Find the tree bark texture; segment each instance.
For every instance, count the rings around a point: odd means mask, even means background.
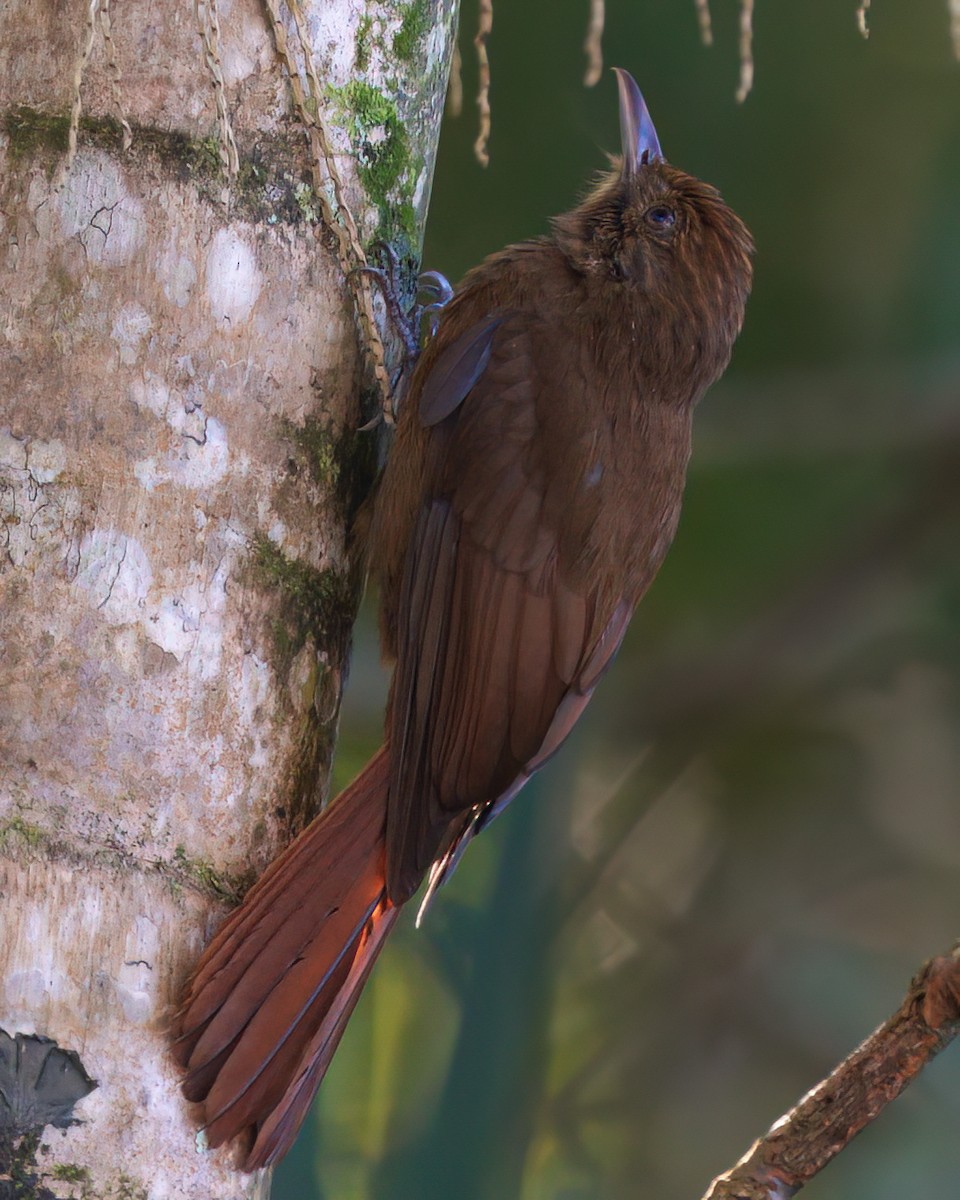
[[[355,433],[373,400],[350,292],[317,188],[316,151],[303,126],[320,113],[362,242],[385,233],[413,263],[426,207],[455,17],[455,0],[416,0],[412,4],[314,0],[275,12],[308,98],[297,111],[268,7],[251,0],[156,6],[134,0],[111,12],[105,0],[16,0],[0,9],[0,1030],[0,1171],[0,1179],[31,1179],[39,1196],[264,1197],[270,1183],[235,1173],[232,1153],[195,1154],[193,1125],[167,1054],[166,1026],[186,971],[229,901],[317,808],[329,766],[358,579],[347,561],[345,526],[375,458],[372,436]],[[13,1040],[17,1032],[54,1040],[98,1086],[52,1124],[48,1110],[10,1103],[10,1089],[42,1092],[55,1072],[71,1074],[46,1042]],[[310,97],[310,67],[321,90]]]

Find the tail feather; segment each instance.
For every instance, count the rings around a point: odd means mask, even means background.
[[[239,1048],[241,1053],[256,1060],[262,1057],[259,1067],[251,1074],[244,1070],[224,1071],[217,1078],[206,1099],[206,1131],[208,1142],[214,1146],[231,1136],[232,1129],[254,1125],[259,1114],[271,1112],[283,1099],[297,1077],[305,1047],[310,1045],[314,1031],[323,1023],[327,1011],[344,985],[349,974],[348,964],[341,961],[328,978],[328,985],[317,993],[283,1040],[265,1050],[250,1050],[243,1038]]]
[[[230,1041],[245,1015],[256,1011],[270,995],[269,1020],[275,1023],[292,1002],[296,1007],[304,994],[309,998],[315,990],[311,985],[315,972],[318,986],[326,976],[325,963],[332,967],[355,939],[372,912],[383,889],[382,865],[375,860],[364,863],[354,848],[371,842],[378,834],[375,822],[356,822],[349,827],[349,835],[354,838],[350,853],[335,864],[318,860],[307,869],[310,895],[292,909],[275,897],[246,943],[231,948],[230,970],[216,975],[207,988],[217,1003],[195,1048],[203,1058],[214,1056]],[[327,842],[341,840],[343,835],[332,820],[316,830]],[[322,882],[337,872],[338,893],[324,887]],[[250,903],[263,907],[263,899],[251,895]],[[288,997],[285,1007],[281,1002],[282,995]],[[203,1011],[210,1009],[209,997]]]
[[[253,999],[248,1005],[237,990],[197,1044],[196,1053],[205,1058],[207,1035],[226,1036],[252,1011],[229,1059],[222,1067],[206,1099],[207,1119],[211,1124],[231,1106],[257,1107],[257,1096],[270,1086],[272,1077],[284,1075],[284,1062],[290,1071],[299,1059],[301,1044],[309,1041],[346,981],[364,929],[377,903],[365,906],[359,922],[351,922],[352,928],[346,931],[331,920],[332,930],[292,964],[270,993],[268,1003]],[[218,1054],[220,1048],[214,1040],[211,1053]],[[346,907],[353,897],[345,897]]]
[[[348,870],[361,871],[373,827],[383,820],[389,763],[385,748],[381,748],[351,785],[267,869],[239,907],[225,920],[207,949],[191,981],[183,1008],[191,1008],[195,1028],[220,1007],[257,954],[281,930],[296,910],[307,905],[314,922],[292,922],[286,936],[295,938],[301,930],[305,939],[324,916],[318,909],[325,899],[335,908],[339,898],[334,888],[321,888],[320,881],[332,876],[349,879]],[[368,799],[370,794],[383,792],[383,805],[351,801],[352,795]]]
[[[389,761],[384,747],[329,809],[313,822],[268,870],[214,937],[189,984],[179,1016],[174,1055],[187,1072],[183,1087],[186,1098],[202,1104],[208,1143],[214,1147],[247,1130],[255,1140],[245,1165],[248,1170],[279,1160],[292,1143],[398,910],[385,898],[384,837]]]
[[[348,977],[310,1043],[301,1056],[293,1083],[262,1126],[246,1161],[247,1170],[271,1165],[279,1161],[290,1149],[322,1079],[330,1063],[372,968],[400,910],[383,899],[363,935]]]

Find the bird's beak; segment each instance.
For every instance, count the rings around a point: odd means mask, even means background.
[[[619,91],[619,107],[623,162],[622,171],[624,179],[633,176],[641,165],[663,159],[662,153],[656,131],[641,92],[632,76],[623,68],[613,68],[617,76]]]

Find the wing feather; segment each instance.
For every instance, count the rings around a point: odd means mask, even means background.
[[[493,315],[472,328],[465,337],[459,338],[440,354],[422,389],[419,406],[420,419],[426,427],[439,423],[452,413],[462,402],[483,372],[489,360],[493,336],[502,318]]]
[[[407,899],[433,862],[453,864],[470,833],[510,798],[568,735],[626,627],[617,598],[586,582],[580,545],[589,532],[597,499],[581,484],[595,461],[597,436],[569,397],[553,395],[536,384],[551,374],[538,369],[535,338],[528,317],[497,313],[442,350],[421,392],[420,414],[432,446],[433,472],[405,565],[398,607],[397,665],[389,717],[392,768],[387,825],[387,891],[395,904]],[[567,460],[558,464],[545,462],[545,430],[562,421]]]

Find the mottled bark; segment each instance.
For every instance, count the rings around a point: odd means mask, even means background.
[[[371,437],[354,432],[373,396],[350,292],[314,184],[313,148],[293,103],[264,8],[250,0],[213,6],[155,6],[136,0],[104,19],[105,3],[17,0],[0,18],[0,1029],[42,1035],[75,1052],[99,1086],[76,1105],[77,1126],[44,1133],[36,1165],[31,1138],[0,1129],[0,1172],[35,1175],[37,1195],[224,1197],[265,1195],[269,1182],[237,1175],[230,1152],[200,1155],[166,1050],[166,1026],[179,986],[224,904],[308,818],[324,793],[358,579],[347,561],[345,525],[375,455]],[[302,8],[338,168],[363,241],[384,232],[413,260],[427,203],[455,0],[398,4],[316,0]],[[280,9],[287,36],[306,75],[293,18]]]

